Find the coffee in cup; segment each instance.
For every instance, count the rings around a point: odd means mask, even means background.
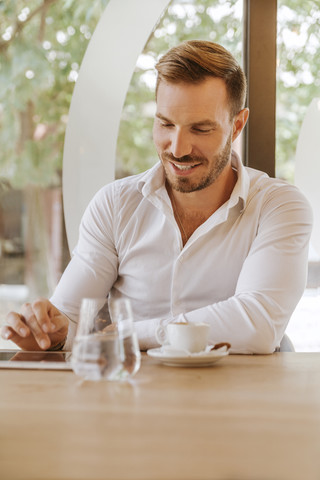
[[[198,353],[204,350],[208,344],[209,330],[210,328],[208,324],[204,323],[196,323],[179,322],[175,323],[170,323],[165,326],[159,326],[156,331],[156,338],[159,343],[164,346],[169,346],[175,349],[186,351],[190,353]]]

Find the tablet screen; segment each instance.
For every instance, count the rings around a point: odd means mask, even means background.
[[[18,368],[41,369],[57,369],[70,370],[72,369],[70,363],[71,352],[58,352],[36,351],[32,352],[16,350],[0,350],[0,368]]]

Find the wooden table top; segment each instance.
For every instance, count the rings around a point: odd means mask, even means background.
[[[143,355],[141,369],[130,383],[96,382],[83,381],[69,371],[44,371],[0,370],[0,478],[4,480],[95,479],[174,480],[287,480],[320,480],[320,353],[278,353],[264,356],[231,355],[210,367],[196,368],[170,367],[158,364],[156,360]]]

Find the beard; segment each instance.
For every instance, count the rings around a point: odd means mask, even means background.
[[[209,165],[209,160],[205,157],[191,155],[187,155],[180,158],[176,158],[171,154],[165,152],[159,156],[164,166],[165,175],[167,184],[174,190],[184,193],[189,193],[201,190],[213,184],[219,177],[230,161],[231,155],[232,135],[230,134],[222,151],[213,157],[210,168],[200,179],[194,180],[187,177],[172,176],[165,166],[166,161],[171,161],[177,163],[181,162],[184,163]]]

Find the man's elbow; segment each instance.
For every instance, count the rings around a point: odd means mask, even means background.
[[[270,354],[274,353],[279,346],[281,342],[275,332],[262,332],[257,329],[257,330],[252,331],[250,335],[240,343],[240,341],[238,345],[232,345],[230,352],[232,354]]]

